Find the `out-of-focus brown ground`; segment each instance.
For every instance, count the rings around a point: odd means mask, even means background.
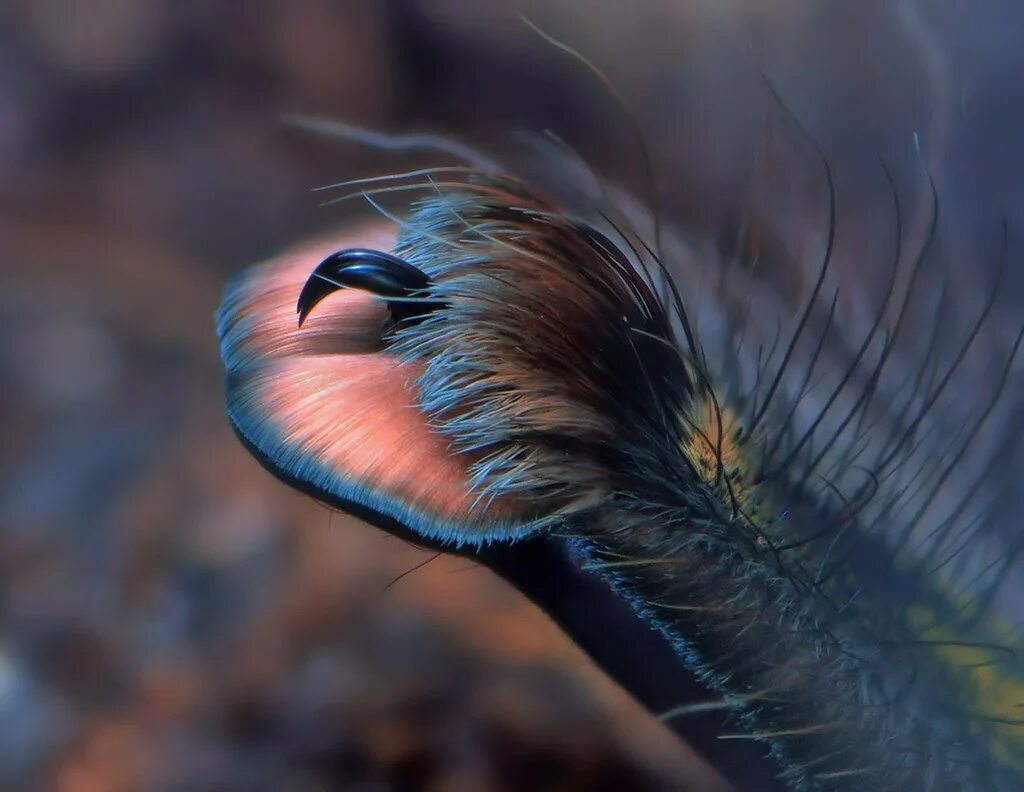
[[[0,445],[0,788],[83,792],[142,789],[515,788],[640,789],[688,786],[708,779],[687,750],[597,671],[539,612],[490,574],[461,560],[439,558],[397,579],[431,556],[291,492],[259,468],[235,441],[224,419],[212,314],[228,274],[345,217],[315,208],[312,185],[394,169],[407,159],[307,137],[279,124],[283,111],[310,111],[380,128],[455,128],[486,142],[512,127],[554,128],[619,177],[635,180],[642,163],[623,143],[633,133],[589,76],[529,33],[505,4],[438,2],[226,2],[16,0],[0,9],[0,368],[3,433]],[[643,13],[625,14],[613,4],[535,3],[522,5],[610,70],[639,109],[666,184],[666,210],[685,221],[735,227],[736,207],[723,198],[748,181],[759,125],[735,109],[743,103],[700,104],[732,78],[726,17],[698,15],[697,4],[643,4]],[[815,15],[796,2],[751,10],[737,2],[722,5],[769,41],[800,41]],[[786,78],[801,61],[778,46],[764,56]],[[902,61],[889,58],[876,67],[892,75]],[[796,108],[814,107],[814,84]]]

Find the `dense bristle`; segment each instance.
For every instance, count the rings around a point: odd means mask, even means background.
[[[848,341],[848,361],[838,370],[824,360],[839,353],[835,289],[826,289],[831,241],[801,312],[776,355],[763,356],[752,388],[727,379],[751,367],[728,358],[697,358],[679,334],[673,304],[662,304],[643,274],[659,265],[627,229],[595,227],[600,219],[569,216],[513,179],[479,175],[435,189],[417,203],[400,236],[399,253],[432,275],[436,295],[452,306],[421,325],[396,331],[390,342],[400,355],[426,366],[419,382],[422,406],[457,450],[480,453],[472,483],[483,499],[515,493],[534,502],[555,529],[583,539],[598,565],[647,617],[666,631],[735,712],[737,736],[764,741],[779,759],[788,782],[806,788],[876,787],[979,788],[1008,782],[1021,743],[1013,706],[1002,699],[1020,689],[1021,669],[998,626],[977,617],[950,577],[938,574],[958,557],[957,545],[987,518],[969,507],[977,492],[964,488],[960,504],[937,506],[999,402],[1017,346],[1004,359],[998,383],[961,432],[939,437],[931,422],[991,313],[989,299],[952,353],[941,362],[933,342],[906,385],[897,362],[928,246],[905,263],[898,251],[883,305],[863,338]],[[906,552],[911,535],[928,544],[928,552]],[[895,288],[901,270],[909,270],[902,295]],[[899,306],[893,321],[884,320],[890,302]],[[631,239],[633,246],[610,242],[615,234]]]
[[[447,450],[468,503],[436,509],[448,517],[447,540],[480,541],[479,515],[516,516],[518,529],[499,521],[508,538],[543,528],[572,540],[645,619],[663,631],[729,710],[734,730],[721,738],[758,741],[776,758],[783,781],[804,789],[1014,789],[1024,773],[1024,667],[1012,648],[1009,628],[989,611],[1024,542],[1010,519],[1014,440],[992,441],[1014,406],[1006,397],[1022,335],[1012,337],[996,363],[975,361],[998,295],[998,280],[963,332],[912,326],[912,318],[949,300],[922,290],[939,213],[934,189],[931,231],[920,250],[895,250],[886,289],[866,328],[848,321],[831,275],[836,222],[835,187],[829,177],[824,251],[795,318],[771,311],[744,271],[695,254],[670,236],[652,250],[615,204],[559,204],[514,177],[465,169],[412,173],[376,184],[371,193],[421,191],[399,233],[394,253],[430,278],[424,299],[435,307],[412,323],[398,321],[379,339],[387,359],[415,378],[403,390],[423,424],[423,444]],[[321,417],[291,474],[310,453],[344,468],[352,450],[334,444]],[[692,283],[702,269],[720,276],[714,304],[688,312]],[[367,463],[360,492],[393,484]],[[986,369],[993,387],[975,394],[963,379]],[[431,493],[402,481],[419,507],[433,507]],[[903,236],[899,201],[889,173],[896,238]],[[303,415],[289,413],[280,420],[301,440]],[[230,329],[224,342],[236,358]]]

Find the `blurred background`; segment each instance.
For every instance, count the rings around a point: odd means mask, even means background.
[[[0,377],[0,788],[81,791],[152,789],[703,789],[713,778],[673,736],[595,669],[537,610],[490,574],[460,559],[438,558],[315,504],[273,481],[236,443],[224,416],[212,315],[229,275],[366,207],[317,208],[316,185],[403,168],[411,158],[313,136],[282,124],[283,113],[311,113],[391,132],[433,130],[499,150],[519,130],[553,130],[614,180],[642,193],[644,160],[630,119],[584,67],[539,38],[516,15],[520,12],[600,65],[633,109],[651,150],[665,217],[728,256],[746,219],[756,216],[780,274],[822,224],[820,169],[792,126],[782,135],[764,75],[830,158],[839,188],[843,276],[871,289],[891,230],[879,157],[889,164],[908,205],[908,235],[923,233],[921,162],[935,175],[943,200],[942,250],[965,292],[985,292],[1000,216],[1008,218],[1017,251],[1024,214],[1024,12],[1010,0],[852,3],[839,0],[647,0],[639,1],[271,0],[189,3],[170,0],[8,0],[0,6]],[[1019,297],[1024,277],[1014,257],[1006,289]],[[1022,304],[1011,298],[998,309],[1010,318]]]

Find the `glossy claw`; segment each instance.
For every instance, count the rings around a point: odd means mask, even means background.
[[[399,258],[390,254],[370,249],[353,248],[336,252],[322,261],[311,274],[300,293],[297,304],[298,321],[300,327],[316,305],[328,295],[342,288],[361,289],[385,298],[404,298],[416,296],[430,287],[430,281],[422,271]],[[407,320],[422,316],[439,307],[441,302],[422,300],[388,299],[387,304],[394,321]]]

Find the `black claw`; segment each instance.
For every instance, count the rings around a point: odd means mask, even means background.
[[[316,305],[329,294],[344,288],[362,289],[385,298],[402,298],[420,296],[431,284],[426,275],[419,269],[393,255],[375,250],[354,248],[336,252],[325,259],[317,266],[306,282],[298,298],[297,309],[300,327]],[[395,299],[385,301],[395,322],[420,317],[443,305],[436,301]]]

